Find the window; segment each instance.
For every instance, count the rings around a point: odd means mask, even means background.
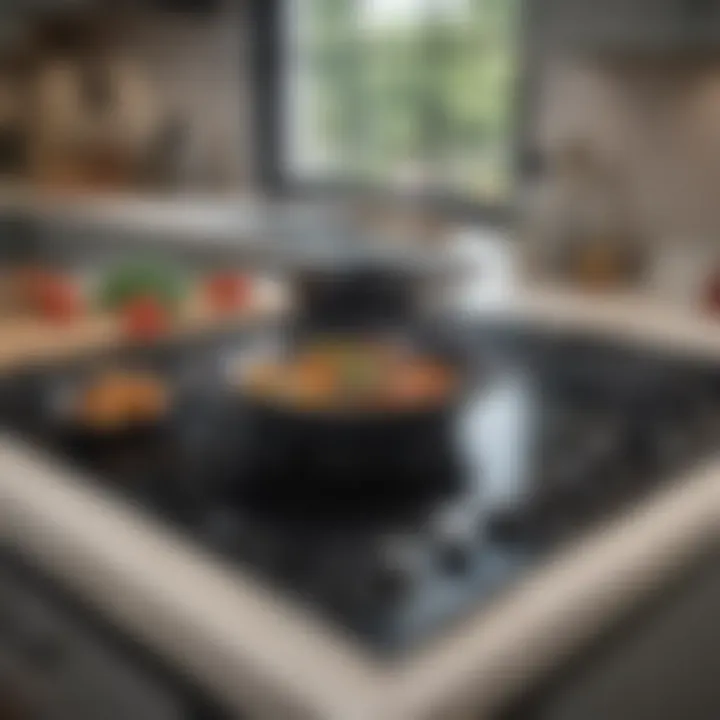
[[[521,0],[287,0],[282,21],[284,45],[281,87],[284,108],[282,133],[284,150],[279,159],[281,177],[292,182],[346,183],[383,188],[422,188],[473,203],[501,206],[509,199],[513,179],[516,129],[514,123],[518,61]]]

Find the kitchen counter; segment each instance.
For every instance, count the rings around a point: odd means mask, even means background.
[[[167,527],[104,493],[78,475],[10,436],[0,437],[0,527],[3,541],[20,548],[28,559],[81,595],[107,617],[191,675],[229,705],[256,718],[312,718],[326,720],[423,720],[485,717],[583,643],[595,637],[622,612],[649,594],[720,537],[720,460],[711,461],[565,552],[494,604],[422,650],[390,665],[370,658],[350,640],[253,581],[241,571],[207,555]],[[720,324],[631,295],[603,299],[577,295],[555,288],[536,288],[511,293],[487,312],[526,318],[538,324],[579,327],[720,360]]]
[[[119,320],[113,315],[97,312],[88,312],[86,316],[66,322],[49,321],[32,314],[19,314],[0,316],[0,372],[7,372],[22,365],[39,361],[50,362],[121,346],[127,342]],[[277,315],[285,305],[281,288],[271,281],[257,280],[256,299],[251,305],[226,315],[218,315],[199,299],[191,300],[175,320],[173,326],[168,332],[168,338],[223,329],[229,327],[259,322]]]
[[[637,290],[611,294],[584,292],[546,284],[531,286],[512,295],[500,312],[508,312],[550,327],[585,329],[621,338],[648,346],[699,357],[720,358],[720,315],[715,316],[691,305],[684,305]]]
[[[649,345],[697,356],[720,357],[720,320],[638,293],[630,293],[601,296],[577,292],[553,286],[538,285],[525,289],[515,289],[498,301],[494,300],[472,311],[484,314],[525,319],[553,328],[589,329]],[[116,318],[102,313],[92,313],[80,320],[67,323],[52,322],[30,315],[7,315],[0,318],[0,371],[37,359],[52,360],[111,347],[123,343],[123,335]],[[254,306],[224,317],[215,315],[200,302],[193,302],[171,330],[171,335],[201,332],[237,323],[255,322],[281,312],[288,303],[280,284],[270,281],[260,281],[257,301]]]

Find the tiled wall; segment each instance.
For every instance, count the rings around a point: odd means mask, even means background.
[[[541,148],[558,148],[566,139],[584,138],[616,164],[626,177],[629,190],[650,236],[659,242],[720,241],[720,63],[674,64],[668,62],[634,67],[610,67],[595,63],[565,60],[548,63],[541,84],[539,121],[536,130]]]
[[[252,189],[251,109],[248,97],[247,25],[245,21],[242,0],[225,0],[218,14],[207,16],[177,13],[138,11],[132,20],[126,51],[139,61],[155,85],[161,105],[186,117],[192,135],[184,164],[185,168],[180,190],[222,192]],[[99,265],[144,253],[165,257],[195,267],[205,265],[216,266],[235,260],[235,254],[205,247],[200,236],[196,248],[180,249],[161,241],[115,231],[84,230],[80,227],[67,227],[3,215],[0,219],[0,265],[35,258],[72,267]]]
[[[176,13],[155,13],[148,11],[139,12],[133,23],[127,49],[142,62],[157,88],[161,103],[188,120],[192,139],[183,160],[185,185],[217,188],[246,186],[249,181],[252,144],[249,140],[250,107],[247,95],[248,45],[248,29],[241,0],[225,0],[218,12],[207,16]]]

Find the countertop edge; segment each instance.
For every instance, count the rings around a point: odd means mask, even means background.
[[[261,717],[285,717],[289,709],[312,708],[311,717],[336,717],[346,698],[370,698],[377,687],[377,670],[352,650],[350,644],[296,604],[279,598],[263,585],[184,539],[170,526],[95,485],[87,477],[9,433],[0,435],[0,538],[14,546],[29,561],[79,595],[102,614],[195,679],[228,704],[251,709]],[[266,697],[257,697],[262,688]]]

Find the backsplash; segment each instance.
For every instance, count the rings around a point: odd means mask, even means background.
[[[544,150],[555,150],[566,142],[582,139],[616,164],[626,178],[641,223],[654,242],[720,241],[720,63],[674,67],[610,68],[587,62],[565,60],[548,63],[540,88],[536,143]]]
[[[252,164],[249,123],[251,118],[246,71],[249,65],[246,55],[248,47],[243,3],[236,0],[225,0],[218,11],[206,17],[200,16],[146,11],[138,12],[130,29],[126,48],[145,68],[157,88],[163,105],[186,122],[189,132],[189,142],[183,154],[181,185],[226,189],[244,187],[248,182]]]

